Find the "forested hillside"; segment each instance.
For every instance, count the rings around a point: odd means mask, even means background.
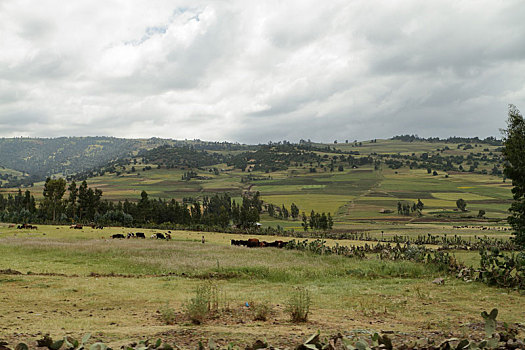
[[[19,177],[17,181],[10,181],[10,186],[15,186],[42,180],[47,176],[58,174],[67,175],[91,168],[122,156],[132,151],[137,142],[136,140],[121,139],[110,137],[63,137],[50,139],[28,138],[0,138],[0,165],[28,174],[25,178]]]
[[[7,187],[17,187],[23,185],[30,185],[35,182],[42,181],[49,176],[55,175],[67,177],[77,174],[85,178],[98,173],[110,163],[121,162],[142,151],[142,156],[150,158],[153,163],[157,162],[178,165],[183,165],[180,160],[181,156],[188,166],[196,166],[205,158],[205,164],[218,162],[221,157],[215,153],[210,155],[202,151],[225,152],[251,149],[256,146],[248,146],[234,143],[222,142],[208,142],[197,140],[176,140],[155,138],[145,139],[126,139],[111,137],[62,137],[58,138],[0,138],[0,185]]]

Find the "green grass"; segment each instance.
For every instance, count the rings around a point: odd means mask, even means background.
[[[375,331],[377,327],[402,333],[455,330],[464,323],[479,322],[479,312],[496,307],[500,310],[499,320],[516,323],[524,319],[523,297],[516,292],[488,287],[478,283],[466,283],[439,272],[431,266],[409,262],[379,261],[372,254],[366,261],[334,256],[319,256],[303,252],[274,249],[253,249],[229,246],[229,239],[250,237],[217,233],[205,233],[207,244],[200,244],[200,232],[175,231],[173,241],[141,240],[104,240],[99,236],[128,231],[123,228],[73,230],[63,227],[41,226],[36,234],[0,227],[0,270],[9,268],[21,271],[22,275],[0,275],[0,294],[3,298],[0,322],[4,333],[14,339],[27,340],[27,335],[48,332],[55,337],[69,334],[78,337],[87,332],[93,332],[98,339],[120,344],[145,337],[155,338],[170,335],[180,345],[184,339],[183,334],[192,334],[192,345],[199,339],[215,338],[233,340],[239,345],[252,344],[255,338],[266,338],[275,344],[285,335],[296,334],[301,338],[320,329],[326,335],[360,328]],[[228,310],[200,326],[194,326],[183,319],[184,307],[196,287],[210,282],[218,286],[221,305],[227,305]],[[307,288],[312,299],[308,324],[292,325],[283,307],[295,287]],[[267,321],[253,321],[245,302],[268,302],[273,310]],[[477,252],[456,252],[458,258],[475,264]],[[170,318],[174,324],[166,325],[161,312],[168,307],[173,311]],[[438,286],[430,283],[435,277],[446,277],[446,285]],[[425,229],[432,230],[432,225],[424,225]],[[44,275],[40,273],[65,275]]]

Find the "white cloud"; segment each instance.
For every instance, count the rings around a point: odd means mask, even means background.
[[[254,142],[283,139],[308,139],[324,140],[387,137],[402,133],[416,133],[426,136],[495,136],[504,125],[507,103],[525,106],[525,93],[522,80],[525,70],[524,23],[520,15],[525,12],[525,4],[520,1],[455,1],[423,2],[414,0],[396,1],[333,1],[323,4],[311,0],[246,2],[241,0],[201,1],[137,1],[111,0],[99,4],[82,0],[72,2],[54,1],[5,0],[0,2],[0,136],[111,135],[125,137],[163,137]]]

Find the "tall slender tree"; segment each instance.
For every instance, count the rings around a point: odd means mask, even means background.
[[[76,205],[79,191],[76,185],[75,181],[72,181],[70,185],[68,187],[69,194],[68,203],[68,212],[71,218],[71,219],[75,220],[76,214]]]
[[[504,175],[512,180],[512,192],[514,201],[509,209],[511,214],[507,220],[514,230],[515,237],[515,241],[519,244],[525,247],[525,121],[519,110],[513,105],[509,105],[507,125],[507,129],[503,131],[504,133],[504,145],[502,153],[505,159]]]
[[[61,202],[62,198],[65,193],[66,189],[66,181],[62,178],[57,179],[53,179],[47,178],[45,183],[43,192],[44,200],[45,207],[49,208],[52,213],[52,221],[55,222],[56,218],[57,209],[61,206]]]

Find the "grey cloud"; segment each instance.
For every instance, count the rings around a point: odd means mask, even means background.
[[[179,0],[136,1],[132,4],[123,0],[109,1],[103,10],[86,1],[68,3],[46,0],[32,11],[28,2],[0,2],[0,58],[0,136],[20,135],[43,136],[83,135],[150,136],[257,142],[284,139],[312,139],[325,141],[387,137],[403,133],[417,133],[422,136],[499,136],[499,128],[504,127],[507,103],[525,106],[525,91],[522,80],[525,70],[524,21],[525,4],[521,1],[435,2],[375,0],[333,1],[321,5],[313,0],[287,1],[270,0],[257,3],[234,0],[216,2]]]

